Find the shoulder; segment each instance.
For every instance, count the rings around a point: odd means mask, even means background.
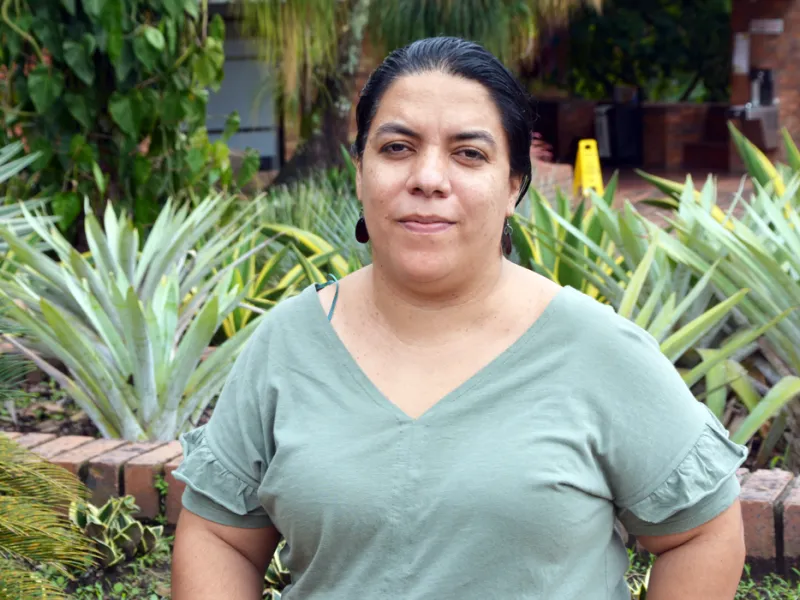
[[[304,332],[310,330],[316,322],[317,315],[313,312],[323,310],[316,296],[315,286],[312,284],[302,289],[297,295],[282,300],[259,318],[258,323],[249,341],[249,345],[263,349],[269,346],[281,345],[306,337]]]
[[[560,293],[556,319],[557,327],[550,328],[558,338],[562,348],[561,365],[564,371],[564,380],[572,382],[573,390],[601,411],[612,411],[615,419],[624,420],[626,415],[633,417],[653,410],[655,415],[668,407],[691,412],[701,407],[673,363],[664,355],[657,340],[648,332],[634,322],[619,315],[614,309],[572,288],[566,288]]]
[[[562,289],[557,298],[559,304],[558,309],[559,328],[562,336],[581,356],[598,355],[609,361],[647,360],[656,359],[660,362],[666,359],[661,352],[658,341],[647,331],[632,321],[619,315],[613,307],[603,303],[573,288],[567,287]]]

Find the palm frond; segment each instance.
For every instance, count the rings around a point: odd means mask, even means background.
[[[72,577],[70,569],[84,570],[90,566],[97,554],[89,539],[69,522],[67,512],[71,502],[83,500],[89,494],[78,479],[62,468],[48,462],[0,434],[0,600],[8,598],[62,597],[27,567],[35,565],[50,565],[68,578]]]
[[[63,468],[41,459],[35,454],[20,446],[5,436],[0,435],[0,495],[8,495],[27,498],[38,504],[53,507],[66,506],[73,500],[86,497],[87,493],[80,481]]]
[[[18,600],[22,598],[30,600],[40,599],[45,600],[67,599],[66,594],[37,573],[22,567],[20,563],[0,556],[0,600]]]
[[[4,553],[35,564],[48,563],[65,573],[67,568],[86,569],[91,565],[91,547],[82,533],[74,527],[60,514],[48,507],[37,503],[26,497],[0,496],[0,546]]]

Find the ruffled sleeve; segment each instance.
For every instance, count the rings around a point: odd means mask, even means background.
[[[740,492],[736,471],[747,458],[747,448],[731,441],[726,430],[711,412],[707,411],[705,423],[697,440],[673,470],[647,495],[622,509],[618,516],[628,531],[635,535],[665,535],[686,531],[707,522],[722,512],[732,504]]]
[[[186,484],[182,500],[185,509],[209,520],[226,525],[249,528],[270,526],[271,521],[258,499],[258,490],[265,475],[274,446],[271,426],[276,402],[274,388],[271,384],[272,362],[270,336],[266,321],[262,321],[245,344],[227,376],[209,421],[205,424],[180,436],[183,452],[183,462],[174,472],[174,477]]]
[[[182,435],[180,439],[183,449],[184,460],[172,475],[187,485],[182,498],[183,506],[189,511],[207,519],[225,525],[252,528],[268,526],[272,523],[260,503],[257,493],[259,482],[251,480],[245,480],[231,472],[211,450],[206,438],[205,425]]]

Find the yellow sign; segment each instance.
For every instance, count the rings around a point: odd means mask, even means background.
[[[594,189],[598,195],[603,195],[604,191],[604,187],[596,139],[583,139],[579,141],[578,149],[574,171],[574,187],[573,192],[576,197],[580,191],[583,196],[588,196],[590,189]]]

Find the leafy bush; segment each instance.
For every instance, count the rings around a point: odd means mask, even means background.
[[[219,267],[237,247],[240,233],[258,216],[255,207],[238,210],[226,225],[222,220],[234,200],[212,195],[192,210],[167,202],[140,251],[138,232],[123,210],[119,216],[109,204],[104,215],[105,233],[91,210],[86,209],[85,232],[91,252],[91,261],[76,251],[57,230],[43,226],[34,214],[24,209],[26,219],[61,262],[57,262],[33,248],[7,228],[0,226],[0,233],[18,257],[20,270],[0,279],[0,294],[9,300],[9,317],[27,333],[24,337],[5,336],[65,389],[106,438],[171,440],[197,420],[222,385],[236,355],[258,322],[256,318],[199,364],[214,333],[243,297],[243,292],[233,280],[233,263]],[[63,372],[44,359],[48,356],[57,357],[67,368]],[[254,253],[264,248],[266,242],[249,250]]]
[[[31,2],[4,2],[0,28],[0,108],[6,122],[0,128],[0,139],[17,140],[39,155],[34,164],[39,192],[52,197],[52,211],[61,218],[60,227],[65,230],[81,212],[84,197],[89,197],[97,211],[107,197],[121,202],[139,223],[151,224],[167,197],[205,196],[213,185],[231,186],[235,181],[225,141],[210,143],[205,130],[207,88],[217,88],[222,80],[224,24],[218,15],[208,23],[207,4],[194,0],[161,0],[145,3],[134,0],[38,0]],[[240,172],[243,180],[251,177],[257,167],[257,158],[251,155]],[[234,116],[229,133],[238,125]]]
[[[45,580],[33,567],[38,566],[49,566],[71,580],[70,569],[84,569],[90,566],[95,553],[88,539],[68,521],[64,514],[71,502],[82,499],[87,492],[76,478],[63,469],[47,462],[0,434],[0,600],[14,600],[37,597],[64,598],[57,588]],[[7,361],[8,355],[0,354],[0,363]]]
[[[139,510],[134,497],[129,495],[110,499],[101,508],[84,501],[72,501],[69,511],[69,520],[90,539],[94,541],[100,556],[100,566],[104,569],[149,553],[155,549],[163,534],[163,526],[144,526],[132,516]]]

